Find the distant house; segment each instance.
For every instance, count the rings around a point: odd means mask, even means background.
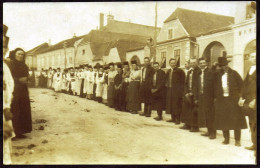
[[[163,26],[157,38],[156,55],[156,59],[160,62],[162,66],[169,67],[169,62],[168,64],[170,58],[177,58],[179,66],[183,67],[186,61],[187,61],[191,58],[195,58],[199,57],[199,45],[196,38],[201,35],[208,32],[216,30],[221,28],[226,27],[234,23],[234,18],[232,17],[203,12],[190,10],[181,8],[177,8],[164,22]]]
[[[128,34],[137,35],[154,37],[155,29],[157,32],[157,36],[159,33],[161,28],[159,27],[158,26],[156,30],[154,26],[150,26],[139,24],[128,22],[126,22],[115,20],[113,15],[108,15],[107,18],[107,25],[103,27],[104,26],[99,26],[101,27],[100,30],[103,31],[110,32],[114,32]],[[101,23],[102,25],[102,21],[101,19]]]
[[[40,52],[37,53],[37,69],[39,70],[42,68],[47,69],[50,67],[56,68],[60,67],[62,69],[75,66],[74,65],[74,61],[77,50],[77,44],[82,40],[84,36],[75,37],[75,35],[73,38],[67,39],[60,42],[45,49]]]
[[[110,32],[103,31],[97,30],[92,30],[88,35],[84,37],[82,41],[79,43],[76,57],[78,61],[78,65],[82,64],[87,63],[91,65],[94,65],[98,63],[101,64],[106,64],[112,62],[119,62],[127,60],[126,57],[126,51],[130,49],[130,48],[137,47],[141,45],[144,46],[146,43],[148,38],[152,38],[148,36],[142,36],[122,33]]]
[[[37,58],[36,54],[44,50],[49,47],[49,44],[48,43],[44,43],[26,52],[26,58],[25,62],[30,69],[36,69],[37,67]]]

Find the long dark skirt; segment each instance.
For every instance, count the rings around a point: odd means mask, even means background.
[[[32,131],[32,124],[31,111],[29,95],[27,86],[25,85],[16,85],[15,88],[13,99],[11,106],[11,111],[13,115],[12,123],[13,125],[14,131],[16,135],[22,134],[29,133]]]
[[[123,111],[122,102],[123,102],[122,95],[122,90],[119,89],[115,89],[114,92],[114,106],[116,110]]]
[[[141,103],[139,94],[140,92],[139,93],[140,86],[140,82],[138,81],[131,81],[129,84],[127,95],[127,109],[129,110],[136,111],[140,111],[141,109]]]
[[[183,100],[183,102],[182,111],[180,116],[181,122],[187,124],[187,125],[191,125],[193,116],[193,105],[190,104],[186,99],[185,97]]]
[[[80,97],[84,97],[83,91],[84,85],[85,80],[84,79],[80,79],[82,80],[80,90]]]
[[[115,91],[114,87],[114,83],[112,81],[108,86],[108,88],[107,93],[108,91],[107,96],[107,105],[110,107],[114,107],[114,89]]]
[[[127,95],[129,83],[124,82],[122,85],[122,93],[120,94],[122,94],[121,98],[122,98],[121,104],[123,104],[121,106],[123,111],[126,111],[127,101]]]
[[[215,126],[217,130],[230,130],[241,129],[245,129],[248,127],[247,126],[244,113],[242,113],[241,109],[238,105],[238,103],[239,97],[223,97],[221,98],[217,98],[214,106],[215,108]]]

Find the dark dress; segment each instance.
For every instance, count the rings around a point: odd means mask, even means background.
[[[29,76],[28,72],[28,68],[24,62],[12,61],[10,68],[12,75],[14,79],[15,87],[14,85],[13,100],[11,106],[11,111],[13,115],[13,117],[12,122],[15,134],[18,135],[28,133],[30,133],[32,130],[31,108],[30,103],[29,94],[27,85],[19,82],[19,78],[23,77],[27,77]]]
[[[29,75],[29,79],[27,80],[29,80],[29,84],[28,87],[35,87],[35,75],[33,70],[31,75]]]
[[[216,99],[214,106],[215,108],[215,124],[216,130],[233,130],[246,129],[247,127],[246,123],[245,116],[242,112],[240,107],[238,105],[238,101],[241,95],[241,91],[243,83],[242,79],[239,74],[235,71],[229,68],[228,73],[227,81],[229,90],[229,97],[223,97],[222,77],[224,73],[223,71],[219,71],[215,76],[214,83],[214,96]]]
[[[131,111],[135,111],[136,112],[141,110],[141,106],[140,93],[139,91],[140,87],[140,78],[139,76],[135,77],[132,75],[134,71],[132,71],[130,75],[131,81],[129,83],[127,94],[127,110]]]
[[[114,93],[114,106],[116,110],[122,111],[123,109],[122,102],[124,101],[122,97],[122,83],[123,77],[122,79],[122,74],[117,74],[114,79],[114,85],[115,87],[119,87],[121,84],[121,87],[117,89],[118,88],[115,88]]]
[[[127,101],[127,93],[129,84],[129,80],[128,82],[130,75],[130,70],[128,71],[124,71],[122,77],[123,77],[122,92],[122,103],[121,101],[122,105],[122,110],[125,111],[126,111]]]

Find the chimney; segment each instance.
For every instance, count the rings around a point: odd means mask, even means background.
[[[104,14],[102,13],[100,13],[100,31],[104,26]]]
[[[49,39],[48,45],[51,46],[51,39]]]
[[[110,12],[107,16],[107,25],[113,21],[114,19],[114,17]]]

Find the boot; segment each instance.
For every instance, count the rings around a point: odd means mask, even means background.
[[[175,125],[179,125],[180,123],[180,117],[178,116],[176,116]]]
[[[145,116],[147,113],[147,106],[148,105],[144,104],[144,113],[141,113],[140,116]]]
[[[154,118],[156,121],[161,121],[162,119],[162,117],[158,116]]]
[[[183,126],[179,128],[182,129],[189,130],[190,128],[190,126],[186,124]]]
[[[225,145],[229,144],[229,139],[223,139],[225,140],[221,143]]]
[[[241,145],[240,141],[238,140],[235,141],[235,146],[236,146],[240,147]]]
[[[147,112],[145,116],[147,117],[151,117],[151,105],[148,105],[147,108]]]
[[[210,129],[209,134],[209,139],[216,139],[216,130],[214,130]]]
[[[190,132],[199,132],[199,128],[197,127],[191,127]]]
[[[256,150],[256,146],[253,145],[249,147],[245,147],[245,149],[250,150]]]

